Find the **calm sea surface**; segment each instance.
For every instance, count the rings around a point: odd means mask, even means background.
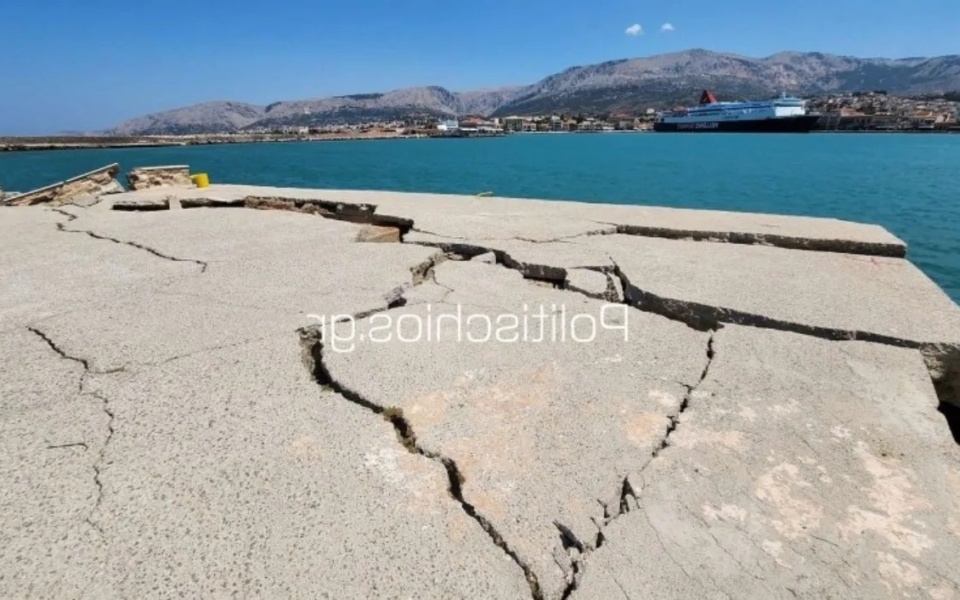
[[[258,144],[168,148],[0,153],[0,187],[21,192],[117,161],[125,172],[132,167],[168,164],[189,164],[194,172],[209,172],[212,181],[283,186],[394,190],[471,194],[489,191],[502,196],[687,207],[831,217],[881,224],[909,243],[908,257],[944,288],[955,301],[960,301],[960,135],[847,134],[759,135],[566,134],[562,135],[516,135],[498,139],[410,140]]]

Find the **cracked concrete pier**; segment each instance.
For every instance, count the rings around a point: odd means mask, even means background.
[[[20,598],[209,596],[599,599],[616,598],[960,598],[960,406],[960,308],[910,262],[905,244],[879,227],[832,220],[494,198],[218,185],[207,188],[153,188],[65,206],[0,208],[0,444],[0,596]],[[514,334],[484,339],[484,322],[502,326],[504,317],[518,319]]]

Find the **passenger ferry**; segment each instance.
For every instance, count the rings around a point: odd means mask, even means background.
[[[797,98],[784,96],[775,100],[752,102],[718,102],[712,92],[704,89],[699,106],[687,108],[659,114],[654,124],[654,130],[658,132],[782,132],[805,133],[814,129],[821,115],[808,113],[803,100]]]

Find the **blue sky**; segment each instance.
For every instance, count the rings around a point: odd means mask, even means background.
[[[804,0],[784,3],[767,0],[491,0],[470,3],[436,0],[164,0],[7,0],[0,5],[0,34],[4,56],[0,63],[0,134],[27,134],[105,128],[129,117],[204,101],[226,99],[257,103],[433,84],[456,90],[529,83],[570,66],[699,47],[754,56],[768,55],[781,50],[814,50],[841,54],[896,57],[960,53],[960,0]],[[643,34],[629,36],[627,29],[638,23]],[[661,32],[664,23],[672,24],[675,31]]]

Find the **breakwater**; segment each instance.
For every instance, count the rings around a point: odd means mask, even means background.
[[[96,196],[91,203],[0,208],[0,355],[9,369],[0,384],[9,417],[0,423],[8,451],[4,471],[0,594],[59,596],[79,588],[107,596],[242,594],[441,596],[551,599],[615,597],[624,588],[646,597],[678,598],[718,591],[733,596],[838,595],[855,583],[865,596],[885,597],[920,588],[955,593],[956,556],[960,556],[960,447],[951,432],[960,396],[960,308],[914,265],[904,242],[879,226],[830,219],[486,197],[215,184],[201,189],[179,185],[145,178],[146,190]]]

